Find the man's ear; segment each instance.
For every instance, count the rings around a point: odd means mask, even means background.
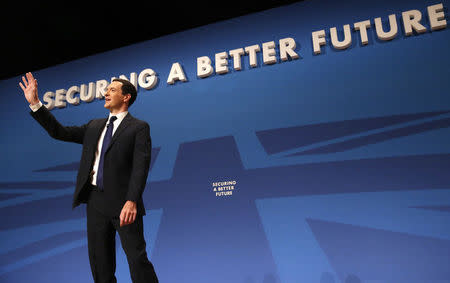
[[[124,95],[125,97],[125,102],[129,101],[128,102],[128,104],[131,98],[131,94],[126,94]]]

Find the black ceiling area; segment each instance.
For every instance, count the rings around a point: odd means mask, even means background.
[[[34,71],[143,41],[217,22],[298,2],[298,1],[210,1],[208,5],[203,2],[142,1],[138,2],[128,1],[113,1],[103,4],[92,1],[88,4],[76,1],[63,1],[48,3],[37,1],[32,2],[22,1],[16,1],[3,5],[2,14],[0,18],[2,30],[2,59],[0,80],[6,79],[17,76],[29,71]]]

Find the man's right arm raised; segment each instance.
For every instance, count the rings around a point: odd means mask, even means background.
[[[87,124],[80,127],[73,126],[69,127],[62,126],[50,112],[40,101],[38,95],[37,81],[29,71],[26,75],[26,79],[23,75],[22,77],[23,85],[21,81],[19,85],[23,91],[24,96],[30,105],[31,111],[31,115],[49,134],[52,137],[59,140],[78,143],[82,144],[85,132],[87,128]]]

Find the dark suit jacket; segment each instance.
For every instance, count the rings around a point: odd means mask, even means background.
[[[136,202],[138,215],[145,215],[145,210],[142,198],[142,194],[145,188],[151,157],[151,147],[150,128],[147,122],[136,119],[128,113],[115,132],[104,158],[104,191],[96,202],[99,210],[109,216],[119,216],[125,202],[129,200]],[[91,174],[99,138],[107,122],[107,118],[91,120],[86,125],[65,127],[61,125],[45,106],[41,106],[37,112],[31,112],[32,117],[39,122],[51,137],[59,140],[78,143],[83,145],[75,191],[73,197],[73,209],[81,203],[87,203],[90,191]]]

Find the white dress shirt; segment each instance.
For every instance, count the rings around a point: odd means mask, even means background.
[[[102,147],[103,141],[106,131],[107,125],[108,127],[110,117],[112,116],[116,116],[117,118],[113,123],[114,126],[112,135],[114,136],[114,134],[122,121],[128,113],[128,111],[125,111],[120,113],[112,115],[110,112],[107,123],[104,128],[102,132],[97,145],[97,149],[95,153],[95,158],[94,160],[93,171],[90,173],[93,174],[92,180],[92,184],[96,186],[97,173],[100,159],[100,155]],[[33,112],[35,112],[44,105],[40,102],[34,105],[31,105],[30,103],[30,107]]]

